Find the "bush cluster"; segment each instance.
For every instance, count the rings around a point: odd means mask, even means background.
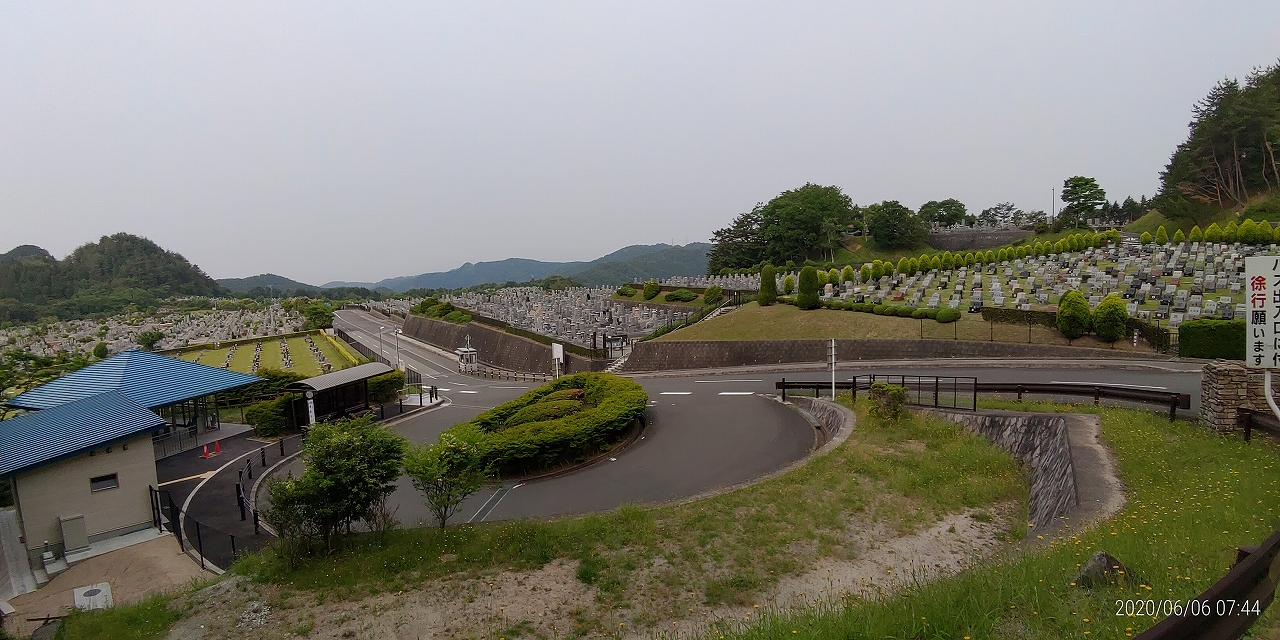
[[[704,304],[709,305],[717,304],[723,300],[724,296],[723,289],[717,285],[713,285],[705,290],[703,294],[703,300]]]
[[[428,297],[410,309],[412,312],[425,317],[438,319],[457,324],[466,324],[472,321],[472,317],[464,311],[458,309],[448,302],[440,302],[436,297]]]
[[[275,436],[292,428],[291,413],[291,405],[293,401],[300,397],[296,394],[284,394],[274,399],[261,401],[248,406],[244,411],[245,421],[254,428],[257,435],[267,437]]]
[[[683,288],[669,292],[664,296],[664,300],[668,302],[691,302],[697,298],[698,294],[688,289]]]
[[[617,289],[616,294],[622,297],[629,298],[636,296],[637,291],[636,289],[627,285],[623,285],[623,286]]]
[[[872,416],[885,421],[896,421],[905,413],[906,395],[906,387],[895,385],[884,382],[874,382],[871,386],[869,395],[870,399],[870,412]]]
[[[1237,360],[1244,360],[1246,355],[1246,345],[1245,324],[1243,320],[1217,320],[1201,319],[1184,322],[1179,328],[1179,339],[1178,350],[1179,356],[1212,359],[1218,358]]]
[[[515,474],[534,472],[560,464],[582,459],[596,451],[605,450],[625,434],[644,413],[649,398],[642,387],[632,380],[605,373],[581,373],[564,377],[487,411],[446,431],[462,441],[473,443],[478,447],[485,464],[500,473]]]
[[[660,293],[661,289],[660,285],[654,281],[649,281],[644,284],[643,291],[643,298],[646,300],[651,300],[657,296]]]

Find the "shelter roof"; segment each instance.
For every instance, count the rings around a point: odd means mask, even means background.
[[[375,362],[356,366],[300,381],[291,383],[285,388],[292,390],[306,390],[321,391],[341,386],[387,373],[393,370],[389,365],[379,362]]]
[[[7,404],[13,407],[34,410],[44,410],[111,391],[118,391],[137,404],[152,409],[241,387],[262,380],[255,376],[199,364],[144,351],[123,352],[78,370],[10,399]]]
[[[128,438],[164,425],[163,419],[121,392],[112,390],[61,404],[51,408],[22,415],[0,423],[0,476],[14,474]]]

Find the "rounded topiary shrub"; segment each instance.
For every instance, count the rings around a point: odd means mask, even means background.
[[[926,317],[930,319],[936,319],[939,311],[940,310],[935,308],[933,309],[925,309]]]
[[[688,289],[683,288],[669,292],[664,296],[664,300],[668,302],[690,302],[698,298],[698,294]]]
[[[928,317],[927,309],[921,308],[916,308],[912,313],[911,317],[917,319],[923,319]]]
[[[1093,315],[1094,330],[1099,340],[1110,343],[1119,340],[1125,336],[1127,329],[1128,315],[1124,300],[1119,296],[1113,293],[1108,295],[1100,302]]]
[[[564,377],[487,411],[446,431],[467,442],[474,442],[483,453],[484,463],[502,474],[530,473],[581,460],[595,453],[606,450],[629,432],[643,415],[648,399],[644,389],[634,381],[607,373],[581,373]],[[567,390],[581,391],[581,400],[565,398],[541,402],[551,396],[570,396],[576,394],[560,394]]]
[[[877,315],[885,315],[888,311],[889,307],[886,305],[880,304],[882,305],[873,305],[873,313]]]
[[[647,281],[643,288],[643,298],[646,300],[651,300],[657,296],[660,293],[661,289],[660,285],[654,281]]]
[[[1056,323],[1059,330],[1067,339],[1075,339],[1080,337],[1088,331],[1092,320],[1088,304],[1081,292],[1072,290],[1065,293],[1059,303],[1056,316]]]
[[[637,292],[635,288],[625,285],[616,290],[616,294],[622,297],[630,298],[635,296]]]
[[[791,295],[795,290],[795,278],[790,273],[783,278],[783,293],[786,295]]]
[[[776,271],[773,265],[766,263],[762,268],[758,295],[757,296],[757,301],[760,306],[769,306],[775,303],[777,298],[776,277]],[[787,294],[790,293],[784,282],[784,289]]]
[[[799,278],[799,291],[796,298],[796,306],[802,309],[815,309],[821,307],[821,301],[818,291],[818,273],[814,267],[810,266],[806,266],[800,271]]]
[[[957,309],[948,308],[938,309],[935,319],[941,323],[947,323],[954,322],[960,319],[962,313]]]
[[[900,317],[913,317],[913,315],[916,310],[915,308],[907,306],[903,306],[896,309],[896,315]]]

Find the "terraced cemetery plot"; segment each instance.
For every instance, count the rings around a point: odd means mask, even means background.
[[[258,367],[292,371],[311,377],[323,373],[320,363],[311,351],[304,336],[294,336],[286,339],[292,365],[286,368],[280,348],[280,339],[276,337],[265,338],[257,342],[240,343],[231,358],[230,369],[247,373],[253,373],[253,360],[256,343],[263,345]],[[176,354],[178,358],[220,368],[226,363],[230,347],[213,349],[194,349]],[[330,342],[318,334],[313,334],[312,339],[334,371],[348,367],[351,363],[335,349]]]

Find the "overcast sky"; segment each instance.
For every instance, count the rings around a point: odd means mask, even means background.
[[[326,3],[100,3],[4,2],[0,11],[0,251],[25,243],[41,245],[60,258],[82,243],[119,230],[146,236],[222,278],[273,272],[314,284],[335,280],[375,280],[497,259],[589,260],[628,244],[703,241],[740,212],[804,182],[839,185],[859,204],[894,198],[913,208],[930,199],[959,198],[975,211],[1004,200],[1047,211],[1052,190],[1073,174],[1095,176],[1112,199],[1155,193],[1159,171],[1185,134],[1191,106],[1217,81],[1280,58],[1280,2],[1014,2],[730,2]]]

